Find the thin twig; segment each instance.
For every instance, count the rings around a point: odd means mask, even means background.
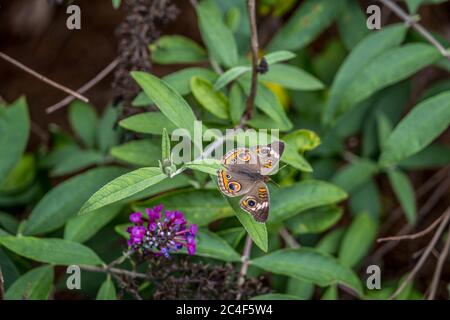
[[[399,6],[391,0],[378,0],[386,6],[390,8],[397,16],[406,22],[408,26],[410,26],[423,36],[427,41],[439,50],[442,55],[446,58],[450,60],[450,51],[444,47],[442,45],[433,35],[420,24],[419,24],[417,20],[410,16]]]
[[[438,171],[430,178],[418,188],[415,192],[417,200],[419,200],[431,190],[445,178],[450,167],[450,165],[442,168]],[[399,206],[390,214],[388,219],[384,223],[380,234],[384,234],[386,232],[391,228],[395,221],[402,217],[403,207]]]
[[[252,117],[257,90],[258,64],[258,54],[259,50],[257,29],[256,22],[256,17],[255,0],[247,0],[247,6],[250,25],[251,37],[251,42],[252,64],[252,73],[250,93],[247,99],[244,119],[247,120]]]
[[[80,94],[42,75],[21,63],[13,58],[2,52],[0,52],[0,58],[12,64],[40,80],[68,94],[77,98],[78,99],[87,103],[89,101],[87,98]]]
[[[393,236],[389,237],[379,238],[377,241],[378,243],[388,241],[413,240],[419,238],[426,235],[436,228],[442,220],[444,217],[444,215],[441,215],[440,217],[435,220],[432,224],[425,229],[419,232],[413,234],[407,235]]]
[[[115,268],[110,268],[106,266],[104,266],[100,267],[84,265],[80,268],[86,271],[95,272],[105,273],[118,275],[122,275],[131,277],[136,278],[147,279],[148,277],[146,274],[140,273],[135,272],[123,269]]]
[[[435,233],[421,257],[413,269],[395,292],[391,295],[389,299],[392,300],[396,298],[404,289],[408,283],[409,283],[414,279],[418,272],[422,267],[435,246],[448,222],[450,218],[450,207],[443,213],[444,218],[441,222],[438,229]]]
[[[450,180],[448,177],[435,191],[428,199],[419,211],[418,210],[417,219],[418,221],[424,217],[435,205],[439,201],[443,195],[447,193],[450,186]],[[399,242],[391,241],[392,242],[387,242],[378,248],[370,258],[371,261],[377,261],[381,259],[385,254],[393,249],[397,246]],[[410,224],[406,224],[397,232],[397,236],[404,235],[412,231],[414,226]]]
[[[77,90],[80,93],[84,93],[90,89],[106,77],[110,72],[116,68],[119,62],[118,59],[115,59],[102,70],[93,78]],[[73,96],[69,96],[55,104],[46,108],[46,113],[49,114],[67,105],[74,100]]]
[[[289,232],[285,227],[282,227],[279,232],[279,233],[282,238],[286,243],[289,247],[294,248],[299,248],[300,246],[300,245],[297,241]]]
[[[238,280],[238,286],[239,288],[243,285],[245,281],[245,277],[247,273],[249,265],[249,258],[251,253],[252,243],[253,243],[251,237],[247,234],[246,240],[241,260],[242,260],[242,264]],[[236,299],[239,300],[241,299],[242,293],[240,289]]]
[[[428,300],[434,300],[437,290],[443,267],[450,250],[450,226],[449,226],[447,238],[444,248],[441,253],[439,257],[433,277],[428,298]]]
[[[0,265],[0,300],[4,300],[5,295],[4,284],[4,280],[2,270]]]

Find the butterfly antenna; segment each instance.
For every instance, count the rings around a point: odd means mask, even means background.
[[[271,178],[269,176],[269,181],[276,185],[276,186],[280,188],[281,186],[277,183]]]

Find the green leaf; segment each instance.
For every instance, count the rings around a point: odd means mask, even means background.
[[[402,172],[398,170],[392,169],[387,172],[390,183],[399,201],[402,208],[406,215],[407,219],[410,224],[414,224],[416,217],[417,212],[416,199],[413,187],[407,175]]]
[[[9,171],[8,175],[6,177],[0,185],[0,192],[9,193],[14,193],[19,192],[23,190],[32,183],[35,178],[36,174],[36,164],[35,157],[31,154],[24,154],[20,159],[13,169]]]
[[[0,248],[0,267],[3,274],[4,280],[4,288],[6,292],[12,284],[20,277],[20,274],[17,268],[5,251]],[[0,231],[0,237],[2,236],[1,233],[1,228]],[[10,234],[6,234],[3,236],[7,236]]]
[[[110,154],[115,158],[137,166],[155,166],[158,164],[158,160],[160,160],[161,148],[150,139],[145,139],[141,140],[134,140],[121,145],[116,146],[110,149]]]
[[[308,172],[312,172],[313,170],[309,163],[306,160],[295,148],[294,146],[286,142],[285,143],[285,149],[283,154],[281,158],[281,162],[282,161],[301,171]]]
[[[199,22],[200,31],[204,42],[211,56],[218,62],[226,66],[231,67],[235,65],[238,59],[237,47],[232,32],[225,24],[219,9],[215,1],[211,0],[201,1],[196,7],[196,10]]]
[[[0,211],[0,225],[2,228],[3,226],[5,230],[13,234],[16,233],[19,224],[18,222],[13,216],[7,213],[3,212]]]
[[[357,159],[352,163],[347,165],[337,172],[333,177],[331,181],[335,184],[342,188],[349,193],[356,191],[356,189],[362,185],[378,172],[378,168],[377,164],[367,159]]]
[[[214,159],[203,159],[199,160],[195,160],[184,165],[187,167],[193,170],[195,170],[207,173],[212,175],[216,175],[218,170],[223,168],[223,166],[220,160]]]
[[[161,135],[164,128],[165,128],[171,133],[177,128],[165,115],[160,112],[147,112],[143,113],[137,114],[122,120],[119,123],[120,126],[124,128],[135,132],[149,134]]]
[[[121,0],[112,0],[112,4],[114,8],[114,9],[118,9],[119,8],[121,4]]]
[[[196,255],[207,257],[229,262],[235,262],[240,261],[241,257],[227,242],[220,237],[214,233],[206,230],[200,230],[197,236],[197,248]]]
[[[388,137],[392,132],[392,125],[390,121],[386,115],[382,112],[378,112],[376,117],[378,136],[378,140],[380,148],[382,148]]]
[[[324,123],[330,123],[342,98],[348,87],[358,73],[378,56],[387,50],[398,45],[403,41],[406,31],[406,27],[403,25],[393,25],[388,27],[384,27],[380,32],[371,33],[365,38],[352,50],[347,58],[341,66],[333,82],[330,92],[329,100],[323,115],[323,119]]]
[[[118,118],[119,113],[118,108],[112,107],[114,106],[110,106],[106,108],[106,109],[98,124],[97,133],[97,141],[99,148],[101,152],[106,153],[110,148],[118,143],[119,139],[119,132],[115,126]]]
[[[300,6],[288,21],[275,35],[267,47],[269,51],[284,49],[282,50],[297,50],[306,46],[310,43],[324,30],[329,26],[340,12],[342,8],[344,1],[314,0],[307,0]]]
[[[408,7],[410,13],[412,14],[416,13],[419,7],[424,4],[437,4],[442,3],[448,1],[446,0],[405,0],[406,3]]]
[[[343,200],[347,197],[347,194],[341,189],[336,186],[326,182],[311,180],[307,180],[302,182],[296,183],[290,186],[281,188],[270,188],[271,206],[268,222],[273,223],[279,222],[287,219],[303,211],[317,207],[333,204]]]
[[[255,101],[256,106],[276,122],[289,130],[292,126],[292,124],[285,112],[283,107],[276,96],[267,87],[260,83],[259,82],[257,89],[257,93]],[[239,83],[247,96],[250,94],[250,77],[244,75],[239,79]]]
[[[123,169],[115,167],[103,167],[94,169],[74,177],[63,182],[46,194],[33,209],[25,227],[24,234],[29,235],[35,235],[52,231],[62,226],[67,220],[76,215],[82,204],[99,188],[125,171]]]
[[[297,249],[289,249],[279,250],[261,257],[251,260],[250,264],[274,273],[285,275],[322,286],[328,286],[334,284],[342,284],[354,290],[359,294],[362,294],[362,285],[356,274],[349,268],[342,265],[333,257],[316,250],[307,248],[301,248]]]
[[[149,45],[149,47],[151,54],[151,60],[159,64],[195,63],[202,62],[208,59],[206,52],[202,47],[192,40],[183,36],[177,35],[166,35],[161,37],[155,42]]]
[[[302,300],[310,300],[312,297],[314,293],[314,285],[310,283],[296,279],[296,278],[289,277],[287,284],[286,291],[287,294],[292,295]]]
[[[235,83],[231,86],[231,87],[229,95],[229,101],[230,117],[233,124],[238,124],[241,120],[241,118],[245,110],[245,105],[244,96],[239,84]]]
[[[219,76],[219,77],[214,84],[213,89],[217,91],[221,89],[244,74],[250,71],[251,71],[251,67],[245,66],[238,66],[228,70]]]
[[[75,264],[96,265],[104,263],[91,249],[77,242],[54,238],[43,238],[27,237],[22,236],[20,237],[0,237],[0,245],[4,246],[8,249],[21,256],[40,262],[59,265],[70,265]]]
[[[75,133],[82,141],[87,147],[92,148],[95,144],[96,137],[97,119],[97,115],[95,109],[90,105],[83,102],[77,100],[70,105],[69,110],[69,121],[71,126]]]
[[[166,128],[163,128],[162,141],[161,143],[162,157],[163,160],[170,160],[171,158],[171,147],[170,138]]]
[[[399,166],[405,169],[410,170],[415,170],[428,169],[440,167],[447,165],[450,161],[450,148],[446,146],[437,143],[430,145],[421,151],[399,162]]]
[[[104,207],[86,214],[77,216],[69,220],[66,225],[64,231],[64,239],[78,242],[82,243],[88,240],[96,234],[97,232],[111,221],[121,212],[122,206],[120,205],[113,205]]]
[[[293,295],[283,294],[276,293],[273,293],[269,294],[259,295],[251,298],[250,300],[301,300],[301,299]]]
[[[287,221],[287,225],[294,234],[321,233],[330,228],[338,222],[342,216],[343,212],[341,208],[334,206],[324,206],[322,207],[314,208],[300,214],[292,218]]]
[[[151,99],[165,116],[178,127],[186,129],[190,133],[192,138],[194,135],[194,123],[196,120],[195,116],[192,110],[185,100],[173,89],[165,82],[150,74],[143,72],[132,72],[131,75],[141,87],[149,98]]]
[[[323,294],[321,298],[321,300],[338,300],[338,293],[337,286],[335,285],[330,285]]]
[[[69,157],[65,158],[56,165],[55,165],[51,171],[51,176],[55,177],[60,176],[71,174],[86,168],[94,165],[101,164],[104,160],[104,155],[99,152],[95,150],[78,150]]]
[[[218,231],[217,234],[218,235],[230,244],[233,248],[237,247],[241,240],[242,240],[246,233],[245,229],[243,227],[239,226],[240,227],[236,227],[228,229]]]
[[[430,45],[419,43],[407,44],[401,47],[388,50],[376,57],[359,72],[345,90],[342,96],[342,99],[337,112],[344,112],[351,107],[367,98],[379,90],[407,78],[426,66],[431,64],[436,61],[441,56],[437,49]]]
[[[358,213],[347,230],[342,242],[339,253],[339,260],[341,264],[350,268],[356,267],[366,255],[368,253],[374,242],[377,234],[377,222],[367,213]]]
[[[370,32],[366,25],[367,18],[359,5],[357,1],[346,1],[345,8],[338,17],[338,25],[341,37],[346,48],[350,51]]]
[[[209,190],[198,190],[186,189],[184,190],[172,191],[143,202],[138,202],[132,206],[133,210],[144,212],[146,207],[147,209],[162,203],[165,210],[178,210],[182,212],[190,223],[194,223],[200,226],[208,225],[209,223],[218,219],[228,217],[233,215],[233,211],[225,200],[217,191]]]
[[[113,281],[112,281],[110,276],[107,277],[107,278],[102,284],[97,294],[96,299],[97,300],[117,300],[116,288],[115,287]]]
[[[321,252],[333,255],[337,252],[341,243],[341,241],[344,235],[344,231],[346,231],[342,228],[337,228],[327,234],[320,240],[316,246],[316,249]]]
[[[319,146],[321,142],[320,137],[314,132],[310,130],[304,129],[299,129],[288,134],[283,137],[283,141],[293,146],[297,151],[301,153],[312,150]]]
[[[149,188],[165,179],[166,175],[161,172],[160,168],[154,167],[144,167],[125,174],[118,177],[105,185],[92,195],[80,209],[79,214],[84,214],[103,207],[107,205],[115,203],[139,193]]]
[[[256,222],[251,215],[241,209],[238,200],[234,198],[227,198],[230,204],[234,211],[236,216],[245,229],[248,233],[255,244],[264,252],[268,252],[268,237],[266,225],[262,223]]]
[[[277,63],[283,62],[294,58],[296,57],[296,54],[292,52],[285,50],[281,50],[273,52],[272,52],[264,56],[265,60],[269,64],[269,68],[273,65]]]
[[[53,285],[54,274],[53,267],[48,265],[46,265],[31,270],[26,273],[14,282],[11,286],[7,291],[5,295],[5,300],[47,300],[51,292]]]
[[[381,166],[386,167],[394,164],[420,151],[428,145],[448,127],[450,123],[450,91],[447,91],[424,101],[420,103],[409,112],[396,127],[385,143],[379,162]]]
[[[373,178],[366,183],[362,185],[355,190],[350,198],[350,206],[351,212],[355,215],[361,212],[368,212],[373,219],[378,220],[380,216],[381,212],[381,203],[380,194]]]
[[[191,89],[194,96],[201,106],[208,111],[217,117],[221,119],[228,119],[228,99],[223,93],[218,91],[214,91],[211,83],[207,80],[197,77],[192,77],[191,80]]]
[[[238,7],[231,7],[226,13],[225,21],[227,26],[232,32],[236,32],[238,29],[241,22],[241,13]]]
[[[323,83],[312,75],[299,68],[298,67],[286,64],[277,64],[269,67],[269,71],[263,75],[260,76],[260,80],[264,82],[276,83],[288,89],[295,90],[310,91],[323,89],[324,87]]]
[[[21,157],[26,147],[29,135],[30,123],[27,106],[25,98],[21,98],[5,109],[0,109],[0,154],[2,155],[0,158],[0,184],[7,176],[8,172],[14,168]]]

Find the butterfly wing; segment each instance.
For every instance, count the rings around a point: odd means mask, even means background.
[[[269,212],[269,192],[267,186],[263,181],[259,181],[250,189],[246,196],[243,197],[240,202],[240,207],[245,211],[251,214],[257,222],[263,223],[267,220]]]
[[[221,169],[217,172],[220,191],[227,196],[232,197],[240,196],[247,193],[252,188],[256,181],[252,176],[250,172],[257,172],[258,168],[258,160],[256,155],[246,148],[237,148],[227,153],[223,158],[222,163],[227,169],[225,170]]]
[[[259,167],[259,171],[261,175],[270,175],[278,165],[281,157],[284,151],[284,143],[280,141],[276,141],[264,146],[257,146],[250,149],[257,155],[258,159]]]

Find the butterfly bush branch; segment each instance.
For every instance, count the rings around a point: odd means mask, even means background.
[[[102,70],[93,78],[83,85],[76,91],[82,94],[89,90],[98,83],[102,80],[112,71],[116,68],[119,62],[118,59],[115,59]],[[74,100],[74,96],[69,96],[55,104],[46,108],[46,113],[49,114],[62,108],[70,103]]]
[[[433,237],[429,243],[421,257],[413,269],[402,283],[395,292],[391,295],[389,299],[392,300],[396,298],[415,277],[422,267],[433,250],[436,244],[440,238],[444,230],[450,219],[450,206],[443,214],[444,217],[439,226]]]
[[[256,17],[255,0],[247,0],[247,6],[250,25],[251,37],[251,43],[252,65],[252,71],[251,86],[250,93],[247,99],[245,113],[243,119],[248,120],[252,117],[253,113],[254,105],[257,92],[258,62],[258,54],[259,50],[257,28],[256,21]]]
[[[434,300],[437,290],[440,278],[441,278],[442,270],[445,262],[450,250],[450,227],[449,225],[447,239],[444,248],[441,253],[438,260],[430,288],[430,292],[428,298],[428,300]]]
[[[0,51],[0,58],[12,64],[22,70],[53,87],[58,89],[86,103],[90,101],[85,97],[77,92],[54,81],[48,78],[26,66],[15,59],[4,53]]]
[[[2,270],[0,265],[0,300],[4,300],[5,295],[4,286],[4,280]]]
[[[252,245],[252,240],[249,234],[247,234],[246,240],[241,260],[242,260],[242,264],[238,280],[238,288],[241,288],[242,286],[245,282],[245,277],[247,273],[249,265],[249,258],[251,253]],[[242,296],[242,292],[240,289],[239,291],[236,298],[238,300],[240,300]]]
[[[420,34],[431,44],[439,50],[442,55],[446,58],[450,60],[450,51],[444,47],[438,40],[413,17],[409,15],[399,6],[391,0],[378,0],[390,9],[409,26],[410,26],[414,29]]]
[[[284,227],[280,229],[279,233],[282,238],[289,247],[294,248],[299,248],[300,246],[300,245],[297,241],[289,232],[285,227]]]

